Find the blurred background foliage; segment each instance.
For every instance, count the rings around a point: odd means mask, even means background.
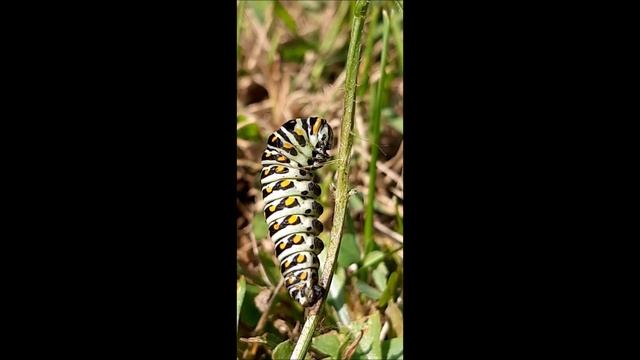
[[[287,357],[294,345],[304,319],[304,310],[290,298],[283,286],[262,210],[263,204],[260,192],[260,158],[267,136],[289,119],[314,115],[328,119],[338,140],[344,101],[345,63],[348,49],[353,6],[352,1],[238,1],[237,24],[237,291],[238,359],[265,359]],[[401,359],[403,346],[403,145],[403,9],[401,1],[371,1],[363,34],[356,104],[353,153],[350,183],[353,188],[336,270],[325,307],[325,316],[313,339],[308,358]],[[322,189],[321,201],[326,211],[319,217],[326,229],[320,236],[327,246],[331,228],[333,201],[331,187],[336,166],[331,164],[318,171]],[[389,41],[385,48],[383,41],[386,23]],[[387,56],[384,71],[381,62],[383,50]],[[372,202],[368,200],[369,189],[373,189]],[[320,256],[321,266],[326,256],[325,250]],[[366,220],[368,210],[372,215],[370,221]]]

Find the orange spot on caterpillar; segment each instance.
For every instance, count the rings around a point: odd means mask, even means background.
[[[314,125],[313,130],[312,128],[312,133],[317,135],[321,122],[319,118]]]

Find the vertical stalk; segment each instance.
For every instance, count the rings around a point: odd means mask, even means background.
[[[383,45],[380,65],[381,71],[381,76],[377,83],[377,85],[373,107],[372,119],[370,125],[370,133],[372,134],[371,157],[369,167],[369,182],[367,202],[365,212],[365,225],[364,229],[365,255],[369,253],[373,248],[374,244],[373,237],[373,223],[374,207],[376,188],[377,162],[379,152],[378,147],[380,136],[380,126],[381,100],[385,77],[385,71],[387,56],[390,22],[386,10],[383,10]]]
[[[364,52],[362,57],[364,62],[362,76],[358,90],[358,96],[363,97],[369,87],[369,73],[372,60],[373,47],[375,38],[375,31],[377,24],[379,14],[380,10],[380,6],[378,5],[372,7],[369,25],[367,33],[367,39]]]
[[[337,156],[338,162],[334,215],[330,243],[327,250],[327,255],[319,285],[328,291],[330,287],[341,239],[349,190],[348,180],[351,148],[353,143],[353,121],[355,108],[356,86],[360,55],[361,34],[370,0],[358,0],[355,4],[346,67],[345,91],[344,100],[344,114],[341,126],[341,137]],[[292,353],[291,359],[304,359],[321,315],[320,311],[324,305],[327,296],[323,296],[310,310],[298,340]]]

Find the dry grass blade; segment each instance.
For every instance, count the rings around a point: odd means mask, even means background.
[[[378,221],[374,221],[374,228],[378,230],[392,239],[402,244],[403,242],[403,236],[390,229],[386,226]]]

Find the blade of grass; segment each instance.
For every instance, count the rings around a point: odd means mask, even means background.
[[[340,28],[349,9],[350,2],[344,0],[339,6],[333,21],[319,49],[319,56],[311,72],[312,82],[315,84],[319,79],[321,75],[330,51],[336,41]]]
[[[365,225],[364,229],[365,251],[365,255],[374,249],[373,232],[373,223],[374,205],[376,190],[376,184],[378,149],[375,145],[379,143],[380,135],[380,127],[381,99],[385,77],[385,70],[387,57],[388,47],[390,21],[386,10],[383,10],[383,45],[380,65],[381,71],[381,76],[377,83],[377,87],[373,104],[373,109],[372,120],[370,126],[370,131],[372,135],[371,157],[369,169],[369,182],[368,197],[365,210]]]
[[[392,19],[391,24],[391,29],[392,35],[394,39],[394,44],[397,51],[400,73],[403,74],[403,46],[402,33],[400,28],[401,16],[396,12],[392,10],[391,15]]]
[[[277,0],[273,2],[274,10],[275,14],[294,35],[297,34],[297,26],[295,21],[284,7],[278,0]]]
[[[237,288],[237,319],[236,326],[238,330],[240,311],[243,303],[246,290],[246,284],[245,277],[243,276],[242,275],[238,281]]]
[[[369,26],[367,32],[367,39],[363,56],[363,70],[361,80],[358,89],[358,97],[363,97],[369,87],[369,75],[372,59],[373,48],[375,37],[375,31],[377,24],[378,17],[380,12],[380,6],[374,5],[371,13]]]
[[[355,106],[357,74],[360,56],[361,38],[362,30],[369,4],[369,0],[357,0],[354,10],[350,36],[350,42],[347,56],[344,103],[344,114],[341,129],[340,143],[337,156],[338,162],[335,203],[331,241],[327,250],[327,255],[320,284],[324,289],[329,289],[333,275],[342,233],[346,207],[349,196],[349,166],[351,158],[350,154],[353,143],[353,125]],[[320,318],[319,310],[323,308],[326,299],[323,297],[312,307],[306,320],[297,343],[290,359],[303,359],[306,353]]]

